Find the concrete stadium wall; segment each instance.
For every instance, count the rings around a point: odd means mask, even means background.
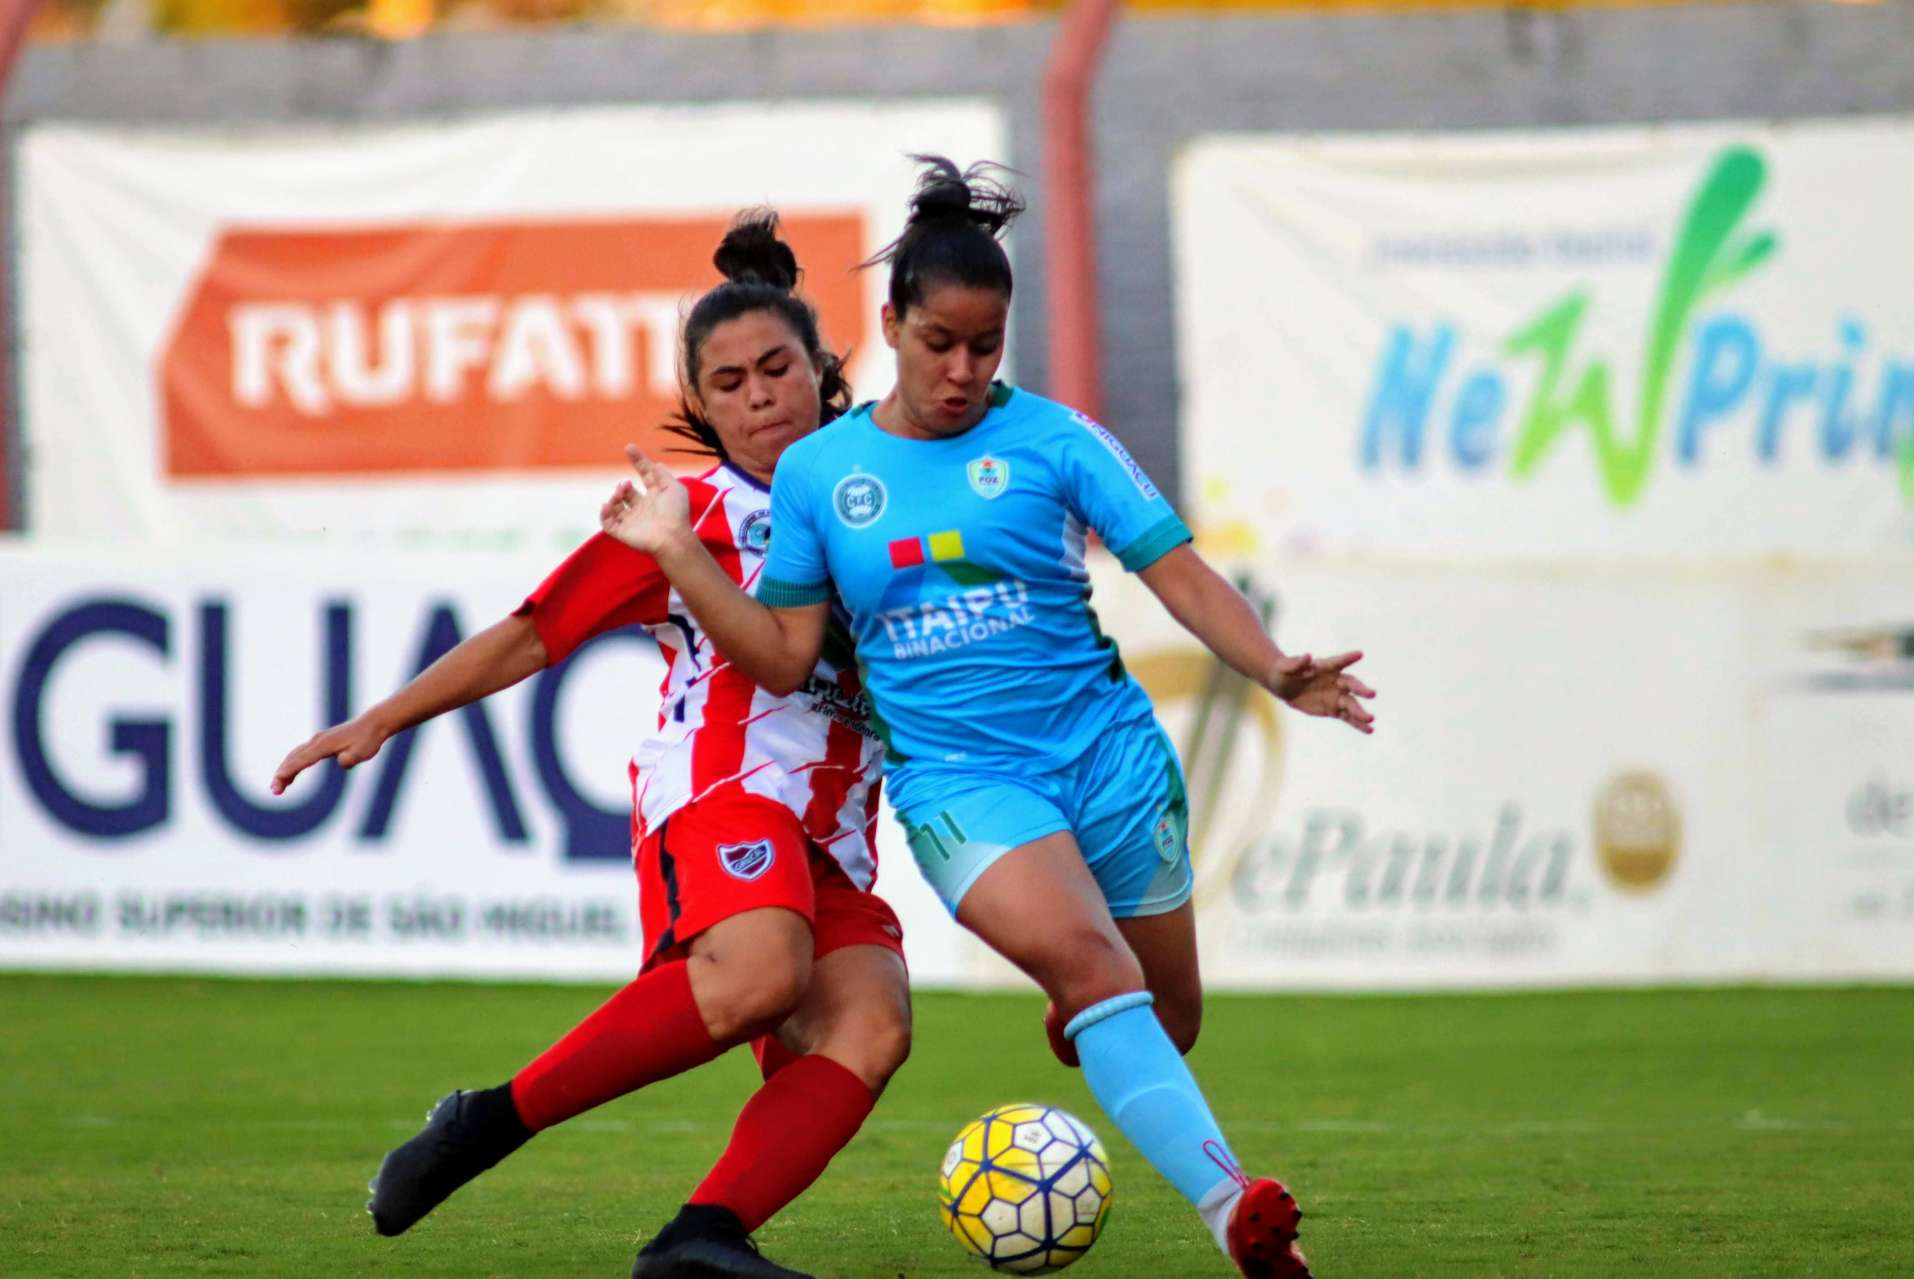
[[[1171,157],[1190,136],[1221,131],[1449,129],[1863,114],[1914,109],[1914,2],[1896,0],[1876,7],[1770,4],[1658,9],[1132,19],[1117,29],[1097,92],[1096,130],[1107,415],[1169,491],[1181,492],[1175,438],[1178,413],[1167,185]],[[461,114],[491,109],[601,103],[977,95],[998,99],[1010,118],[1012,163],[1034,201],[1044,200],[1037,88],[1053,23],[959,30],[901,27],[687,36],[632,29],[568,30],[519,36],[450,36],[406,43],[225,41],[33,47],[23,58],[0,114],[0,129],[42,119],[234,125]],[[1013,321],[1020,380],[1038,390],[1046,385],[1042,248],[1034,219],[1014,248],[1023,287]]]

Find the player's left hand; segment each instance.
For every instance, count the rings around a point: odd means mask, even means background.
[[[1276,696],[1302,713],[1341,720],[1362,733],[1373,734],[1374,715],[1361,703],[1376,696],[1375,691],[1358,678],[1345,672],[1364,656],[1359,650],[1319,660],[1306,654],[1289,656],[1279,661],[1271,674],[1268,686]]]
[[[605,533],[638,551],[657,556],[675,541],[692,539],[688,491],[675,475],[630,443],[624,449],[637,479],[621,482],[601,508],[600,525]]]

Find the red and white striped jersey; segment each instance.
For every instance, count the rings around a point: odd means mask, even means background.
[[[782,698],[765,691],[722,659],[652,558],[600,533],[581,546],[526,599],[519,612],[529,614],[554,665],[594,635],[635,623],[650,629],[667,662],[657,729],[633,755],[635,839],[641,839],[679,808],[727,782],[783,805],[797,815],[810,838],[833,856],[856,885],[869,889],[875,877],[875,839],[881,748],[870,727],[870,707],[858,676],[847,631],[834,618],[818,665],[804,687]],[[748,593],[757,587],[770,536],[769,490],[726,464],[687,481],[694,530],[724,571]]]

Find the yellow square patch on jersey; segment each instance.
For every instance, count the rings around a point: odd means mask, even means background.
[[[931,557],[934,561],[945,561],[964,558],[964,549],[961,531],[951,530],[930,534],[928,540]]]

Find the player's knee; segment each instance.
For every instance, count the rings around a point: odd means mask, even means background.
[[[738,956],[729,961],[697,990],[700,1012],[713,1038],[727,1043],[752,1038],[773,1030],[797,1009],[808,989],[811,965],[808,957],[773,952]]]
[[[832,1030],[826,1053],[855,1074],[874,1093],[879,1093],[908,1057],[913,1039],[908,1015],[892,1010],[873,1010],[846,1019]]]
[[[1055,989],[1050,992],[1060,1008],[1071,1015],[1106,999],[1142,989],[1144,982],[1142,970],[1134,954],[1121,941],[1093,928],[1072,931],[1061,938],[1057,951]]]
[[[882,1071],[882,1080],[886,1081],[902,1066],[909,1056],[913,1041],[912,1028],[908,1011],[890,1013],[877,1021],[872,1030],[872,1067]]]
[[[741,1013],[755,1034],[767,1032],[781,1023],[798,1008],[808,987],[810,976],[809,957],[800,960],[794,957],[779,956],[768,959],[745,987],[740,1000]]]

